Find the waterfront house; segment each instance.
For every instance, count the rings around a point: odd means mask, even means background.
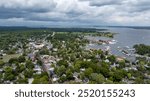
[[[37,49],[42,49],[45,45],[42,43],[36,43],[35,45],[34,43],[34,48]]]
[[[0,73],[4,72],[3,71],[3,69],[0,69]]]
[[[118,57],[115,59],[119,62],[126,60],[122,57]]]
[[[33,53],[29,53],[31,54],[28,54],[28,58],[32,60],[33,61],[35,61],[35,55]]]
[[[36,73],[37,74],[41,74],[42,72],[42,70],[40,66],[36,65],[35,64],[35,68],[33,69]]]

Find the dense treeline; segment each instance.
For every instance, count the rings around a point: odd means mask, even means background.
[[[17,30],[15,30],[11,31],[13,30],[1,31],[0,34],[0,49],[6,50],[4,51],[11,50],[7,47],[11,45],[13,46],[18,42],[22,43],[23,44],[24,44],[29,41],[26,39],[32,38],[37,39],[41,39],[44,34],[49,34],[53,33],[51,31],[47,31],[38,29],[39,30],[32,30],[34,29],[30,30],[26,30],[24,29],[23,31]]]
[[[74,40],[75,38],[79,38],[79,36],[76,32],[76,34],[73,34],[69,32],[57,32],[54,36],[50,36],[46,38],[49,40],[58,40],[63,41],[70,40]]]
[[[15,31],[13,32],[20,31],[18,32],[23,31],[28,31],[26,30],[31,31],[36,30],[34,31],[41,30],[51,31],[58,32],[90,32],[103,31],[107,29],[103,29],[89,28],[37,28],[23,27],[0,27],[0,31]]]
[[[70,31],[70,33],[73,32],[96,32],[97,30],[98,29],[90,28],[36,28],[20,27],[0,27],[0,49],[6,50],[10,50],[8,49],[8,45],[13,45],[17,42],[21,42],[23,43],[27,42],[27,39],[32,38],[34,37],[35,39],[39,38],[41,39],[42,37],[41,36],[45,34],[52,34],[52,32],[68,32],[69,33],[65,34],[63,33],[63,35],[59,34],[56,35],[56,38],[62,40],[66,38],[64,37],[72,37],[69,34]],[[104,29],[100,29],[98,30],[102,30]]]
[[[142,44],[138,44],[140,45],[134,45],[135,50],[136,48],[136,53],[140,54],[141,55],[146,55],[150,56],[150,46]]]

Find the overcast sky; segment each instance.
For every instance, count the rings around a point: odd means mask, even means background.
[[[150,26],[150,0],[0,0],[0,26],[5,26],[3,25],[10,26],[42,26],[63,25],[61,26],[70,25],[70,26],[77,25],[127,25]]]

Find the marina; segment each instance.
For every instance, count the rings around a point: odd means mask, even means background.
[[[86,49],[101,49],[105,51],[105,50],[110,51],[108,52],[117,56],[124,57],[132,61],[134,61],[136,57],[140,57],[136,54],[133,53],[135,53],[135,49],[132,47],[136,44],[145,44],[150,45],[150,40],[149,42],[150,36],[150,30],[142,29],[125,28],[118,28],[106,27],[101,27],[104,28],[102,29],[108,29],[106,30],[112,32],[117,33],[119,33],[114,35],[114,38],[104,37],[96,36],[92,37],[94,36],[86,36],[85,38],[89,40],[90,42],[91,43],[86,46]],[[99,27],[96,29],[100,28],[102,28],[100,27]]]

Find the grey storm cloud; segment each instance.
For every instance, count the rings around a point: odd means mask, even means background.
[[[89,1],[90,5],[93,6],[99,6],[112,5],[116,5],[121,4],[123,0],[79,0],[82,1]]]
[[[50,10],[57,5],[56,4],[53,0],[1,0],[0,3],[0,7],[2,7],[4,9],[16,9],[16,10],[18,9],[31,12],[45,12]]]
[[[76,23],[81,24],[79,23],[99,24],[121,24],[119,25],[126,24],[130,25],[134,24],[149,25],[150,17],[150,0],[0,0],[0,23],[3,22],[3,25],[6,21],[9,25],[9,22],[13,22],[15,25],[15,22],[19,23],[19,21],[27,23],[28,22],[38,22],[38,25],[41,21],[43,25],[44,21],[46,24],[50,22],[51,24],[54,23],[66,23],[64,22],[71,23]]]
[[[135,12],[139,12],[148,11],[146,10],[150,11],[150,0],[131,0],[129,2],[129,0],[125,2],[125,3],[128,9],[129,6],[129,10],[127,11]]]
[[[52,10],[54,7],[55,9],[56,3],[52,0],[1,0],[0,3],[0,11],[1,15],[0,18],[6,19],[4,18],[18,17],[16,18],[21,17],[30,16],[31,13],[37,13],[48,12]]]
[[[82,1],[88,1],[90,6],[95,6],[99,7],[104,6],[115,7],[119,7],[117,8],[118,10],[120,6],[121,10],[123,8],[128,9],[129,12],[132,11],[130,12],[135,11],[135,12],[138,11],[136,12],[141,11],[150,10],[150,0],[79,0]]]

